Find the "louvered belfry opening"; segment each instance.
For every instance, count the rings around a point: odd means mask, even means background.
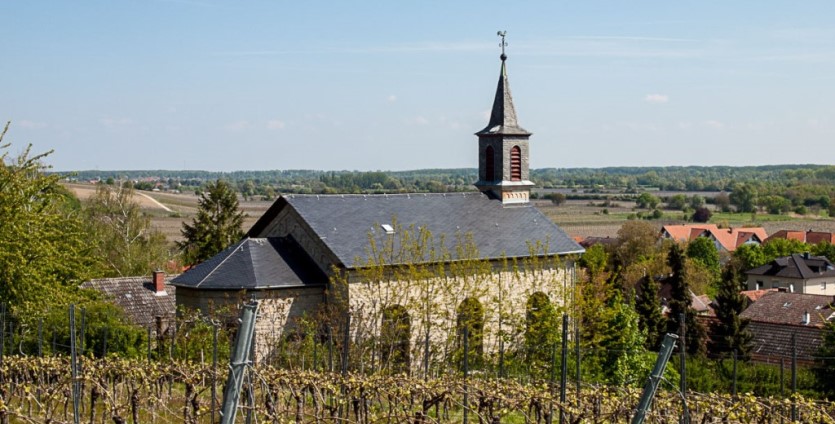
[[[494,150],[492,146],[487,146],[485,150],[485,174],[484,179],[487,181],[495,181],[495,155]]]
[[[519,146],[515,146],[511,148],[510,157],[510,161],[511,181],[521,181],[521,150]]]

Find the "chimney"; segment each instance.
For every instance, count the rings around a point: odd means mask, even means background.
[[[809,260],[810,258],[810,251],[809,253],[808,251],[803,253],[803,257],[805,260]]]
[[[154,270],[152,280],[154,292],[157,294],[161,294],[165,293],[165,273],[160,270]]]
[[[807,310],[806,312],[805,310],[802,323],[804,325],[808,325],[810,322],[810,314]]]

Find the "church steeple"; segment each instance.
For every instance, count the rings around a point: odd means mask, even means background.
[[[490,119],[486,127],[475,134],[479,139],[479,180],[475,184],[478,189],[501,200],[503,204],[528,204],[533,183],[529,179],[529,138],[532,134],[519,126],[508,80],[506,64],[507,56],[504,51],[506,31],[497,33],[502,37],[501,69]]]

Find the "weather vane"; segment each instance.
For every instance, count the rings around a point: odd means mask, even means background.
[[[505,40],[506,35],[507,31],[499,31],[498,30],[497,35],[501,37],[501,41],[499,44],[502,50],[501,57],[502,61],[506,59],[505,48],[508,45]]]

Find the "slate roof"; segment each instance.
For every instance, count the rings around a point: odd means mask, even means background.
[[[175,302],[176,288],[170,283],[174,276],[165,276],[165,294],[155,294],[151,275],[146,277],[127,277],[96,279],[81,283],[82,288],[95,290],[102,293],[125,311],[126,315],[131,321],[140,326],[147,327],[154,324],[157,316],[169,319],[173,318],[176,312],[176,306]]]
[[[754,321],[788,325],[822,327],[835,311],[832,306],[833,296],[807,294],[773,291],[765,294],[743,311],[739,316]],[[804,315],[808,311],[810,320],[808,324],[804,324]]]
[[[478,135],[530,135],[532,134],[519,126],[515,109],[513,102],[506,70],[506,56],[502,55],[500,75],[489,122],[485,128],[475,134]]]
[[[777,258],[765,265],[746,271],[747,275],[757,275],[778,277],[782,278],[805,279],[835,276],[835,267],[826,257],[820,256],[810,256],[798,254],[794,254],[790,256]]]
[[[347,195],[300,195],[282,196],[249,231],[249,237],[263,236],[262,232],[284,207],[292,207],[345,267],[353,268],[358,257],[364,258],[368,256],[371,236],[379,245],[391,237],[398,243],[398,234],[388,234],[380,225],[387,224],[394,225],[393,219],[397,219],[397,226],[408,229],[414,234],[421,228],[428,230],[433,236],[437,249],[444,238],[444,247],[452,252],[450,260],[461,259],[455,256],[456,237],[470,237],[482,259],[494,259],[530,256],[530,243],[541,242],[548,248],[542,254],[557,255],[581,253],[585,250],[537,209],[531,205],[505,206],[482,193],[469,193],[447,194]],[[400,264],[395,258],[388,264]]]
[[[260,238],[246,237],[241,241],[184,273],[171,282],[176,286],[214,290],[252,290],[276,288],[309,287],[322,286],[327,282],[327,277],[290,237]]]
[[[832,305],[833,297],[829,296],[771,291],[763,295],[740,314],[741,318],[750,320],[749,328],[753,335],[752,357],[757,360],[774,362],[775,358],[782,357],[789,358],[792,353],[791,335],[795,334],[799,361],[811,362],[821,342],[824,325],[835,310]],[[804,323],[807,311],[809,315],[809,323]]]

